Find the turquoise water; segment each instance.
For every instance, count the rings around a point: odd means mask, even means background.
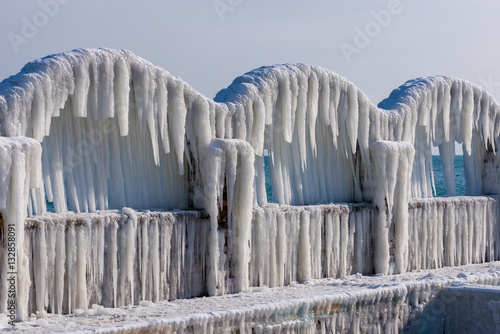
[[[264,164],[265,176],[265,183],[266,189],[267,199],[269,203],[275,203],[277,202],[273,200],[272,193],[272,182],[269,165],[269,156],[264,156],[264,160],[265,166]]]
[[[433,156],[433,165],[434,179],[436,190],[436,197],[446,196],[446,191],[445,187],[443,171],[441,163],[441,160],[439,156]],[[454,160],[455,181],[456,185],[457,195],[465,195],[465,180],[464,169],[463,156],[456,156]]]
[[[446,196],[446,191],[442,166],[440,156],[433,156],[433,167],[434,179],[436,190],[436,197]],[[464,171],[463,156],[456,156],[454,162],[455,179],[457,192],[457,195],[465,195],[465,180]],[[264,156],[265,166],[266,190],[267,194],[268,202],[272,203],[276,202],[272,198],[272,187],[270,171],[269,166],[269,156]]]
[[[446,192],[443,173],[440,156],[433,156],[433,166],[434,176],[436,191],[436,196],[446,196]],[[464,171],[463,156],[456,156],[454,162],[455,178],[457,190],[457,195],[465,195],[465,182]],[[264,159],[265,163],[265,170],[266,188],[267,198],[269,203],[276,203],[272,197],[272,189],[271,176],[269,166],[269,157],[265,155]],[[47,202],[47,208],[49,212],[55,212],[53,205],[53,203]]]

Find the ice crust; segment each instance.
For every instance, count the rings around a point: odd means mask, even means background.
[[[498,285],[500,281],[500,270],[498,261],[493,263],[415,272],[394,276],[368,276],[353,275],[338,279],[311,280],[304,284],[296,284],[282,288],[266,289],[240,294],[236,297],[232,295],[161,302],[111,309],[96,305],[87,311],[80,310],[76,316],[45,315],[33,316],[27,322],[18,324],[12,332],[51,333],[63,331],[67,333],[135,333],[139,332],[160,333],[170,332],[183,333],[199,332],[203,333],[240,332],[273,333],[277,332],[298,333],[329,333],[334,332],[369,333],[455,333],[464,328],[469,332],[494,332],[498,313]],[[471,309],[472,299],[475,305]]]

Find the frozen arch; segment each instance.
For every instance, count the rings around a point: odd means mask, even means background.
[[[213,138],[234,138],[249,141],[256,154],[256,199],[259,204],[266,204],[262,154],[265,147],[270,150],[274,195],[279,203],[296,205],[372,199],[369,143],[376,140],[406,141],[415,146],[416,152],[412,175],[411,197],[431,197],[431,180],[429,172],[431,145],[440,146],[448,191],[453,195],[453,182],[449,167],[454,142],[464,143],[467,171],[467,191],[472,194],[482,194],[483,155],[495,149],[499,132],[498,119],[499,106],[492,96],[481,88],[463,80],[445,77],[434,77],[412,80],[394,91],[377,107],[352,83],[324,68],[299,64],[262,67],[237,78],[229,87],[219,92],[214,100],[207,98],[178,78],[127,51],[104,49],[81,49],[47,57],[27,64],[20,73],[3,81],[0,86],[0,135],[5,136],[29,136],[41,142],[44,150],[43,159],[44,190],[59,212],[69,209],[77,212],[128,206],[143,208],[159,207],[170,208],[202,207],[203,200],[196,196],[203,175],[199,160]],[[194,184],[187,174],[195,175]]]

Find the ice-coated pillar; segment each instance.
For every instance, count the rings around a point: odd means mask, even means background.
[[[205,208],[210,216],[211,225],[209,239],[207,264],[208,268],[207,283],[210,296],[223,293],[224,279],[219,277],[219,256],[220,252],[218,238],[218,224],[219,208],[223,207],[224,194],[223,190],[226,186],[228,232],[227,243],[230,254],[229,263],[234,263],[234,268],[228,268],[234,271],[233,286],[234,292],[246,291],[249,286],[249,279],[248,266],[250,259],[250,239],[254,193],[254,150],[248,142],[241,140],[214,139],[205,154],[203,170],[205,201]]]
[[[482,190],[483,194],[492,195],[500,195],[500,154],[491,148],[485,152],[483,156],[482,177]]]
[[[393,271],[400,273],[407,271],[408,261],[408,204],[413,162],[415,151],[410,143],[402,142],[376,141],[369,146],[374,170],[374,202],[379,211],[378,219],[375,225],[375,257],[374,261],[376,273],[389,274]],[[394,260],[395,268],[391,271],[390,260],[390,248],[392,241],[394,245]]]
[[[23,320],[27,319],[28,297],[30,283],[28,263],[28,259],[25,253],[24,236],[24,223],[27,216],[30,194],[30,188],[40,188],[42,184],[41,169],[41,145],[34,139],[23,137],[0,137],[0,212],[3,224],[0,228],[2,230],[3,240],[0,244],[0,312],[8,315],[11,320]],[[39,191],[38,198],[32,197],[35,201],[40,202],[42,195]]]

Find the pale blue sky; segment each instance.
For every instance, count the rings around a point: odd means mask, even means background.
[[[181,77],[199,91],[210,97],[231,83],[234,78],[256,67],[278,63],[299,62],[323,66],[344,76],[363,90],[376,104],[404,81],[420,76],[441,74],[459,77],[481,84],[500,100],[500,48],[498,40],[500,29],[500,2],[491,0],[478,2],[460,0],[456,1],[400,0],[359,2],[343,0],[338,1],[316,0],[307,1],[285,0],[193,0],[174,1],[164,0],[137,1],[127,0],[62,0],[54,7],[55,0],[26,1],[14,0],[0,0],[0,80],[19,71],[25,63],[46,55],[81,47],[100,47],[125,48]],[[341,49],[340,44],[355,46],[356,28],[365,31],[370,28],[372,33],[348,62]],[[393,7],[398,9],[382,24],[378,23],[372,11],[388,10]],[[39,25],[36,32],[27,35],[22,31],[27,22]],[[14,35],[21,38],[16,46],[12,41]],[[484,84],[489,80],[499,84]]]

